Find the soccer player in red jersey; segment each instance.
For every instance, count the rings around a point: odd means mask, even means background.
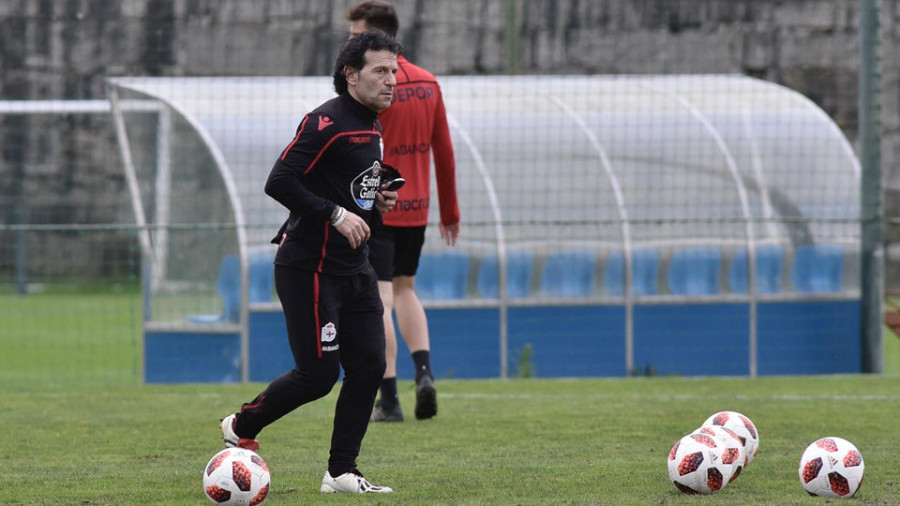
[[[370,256],[378,278],[378,283],[385,310],[384,318],[386,341],[386,369],[381,388],[381,396],[372,415],[373,421],[403,421],[403,415],[397,394],[396,368],[397,352],[396,334],[393,324],[392,311],[396,311],[399,329],[411,353],[415,365],[416,393],[416,419],[429,419],[437,414],[437,396],[430,361],[430,345],[425,311],[415,292],[415,276],[424,240],[430,201],[430,163],[433,154],[440,212],[440,234],[448,246],[454,246],[460,233],[460,216],[456,191],[454,154],[439,83],[431,73],[411,63],[400,54],[398,62],[397,84],[391,106],[378,116],[383,128],[385,163],[396,167],[407,182],[399,192],[398,204],[382,217],[384,226],[373,230],[370,242]],[[394,7],[383,1],[367,0],[358,4],[347,13],[351,37],[370,29],[376,29],[396,39],[399,23]]]

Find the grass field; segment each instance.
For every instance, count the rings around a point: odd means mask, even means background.
[[[273,484],[267,504],[332,504],[349,500],[362,503],[429,504],[821,504],[822,500],[808,497],[799,484],[796,467],[805,445],[821,436],[838,435],[857,444],[867,464],[867,478],[854,504],[897,504],[900,470],[895,459],[900,447],[900,428],[895,419],[900,398],[900,376],[846,376],[743,379],[633,378],[629,379],[440,381],[440,413],[434,420],[371,425],[358,463],[373,482],[391,485],[397,491],[390,497],[336,498],[319,494],[318,488],[325,466],[335,394],[292,413],[261,433],[261,454],[271,467]],[[67,387],[51,390],[3,391],[1,420],[6,434],[0,441],[0,457],[9,464],[3,474],[0,504],[202,504],[201,470],[221,445],[216,420],[256,394],[262,385],[208,385],[111,387],[104,389]],[[682,496],[668,481],[664,457],[676,440],[701,424],[709,414],[722,409],[739,410],[753,419],[760,433],[760,453],[736,481],[714,497]],[[412,389],[404,388],[403,402],[412,407]]]
[[[807,496],[798,480],[796,465],[805,446],[826,434],[847,438],[859,447],[867,465],[866,481],[851,504],[900,504],[900,467],[894,457],[900,454],[900,375],[896,374],[900,340],[886,332],[884,375],[723,378],[658,377],[603,379],[442,380],[438,382],[440,413],[434,420],[371,425],[358,463],[371,481],[396,488],[391,496],[330,497],[317,492],[325,466],[336,392],[285,417],[261,433],[261,453],[272,470],[272,490],[266,504],[534,504],[644,505],[649,504],[821,504],[829,501]],[[0,328],[10,329],[0,341],[0,428],[0,459],[6,463],[0,484],[0,504],[205,504],[200,474],[208,459],[222,447],[217,420],[257,394],[264,385],[142,385],[137,379],[139,334],[132,317],[107,317],[105,312],[134,314],[140,306],[134,297],[99,294],[55,316],[24,316],[54,302],[19,297],[0,301]],[[755,461],[720,494],[702,497],[681,495],[668,480],[665,458],[673,443],[719,410],[737,410],[751,417],[760,431],[760,451]],[[413,404],[412,382],[403,382],[401,396],[410,415]]]

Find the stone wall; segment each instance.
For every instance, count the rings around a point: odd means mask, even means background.
[[[396,0],[407,56],[439,74],[566,73],[743,73],[795,88],[821,106],[855,143],[857,135],[857,84],[859,65],[859,0]],[[348,29],[343,13],[357,0],[4,0],[0,6],[0,99],[12,100],[105,98],[105,77],[129,75],[192,76],[211,75],[330,75],[333,58]],[[0,118],[0,146],[4,155],[0,171],[0,222],[11,223],[21,219],[16,210],[27,200],[30,219],[115,221],[122,207],[123,181],[111,135],[91,139],[83,133],[108,120],[102,117],[27,118],[8,116]],[[882,0],[884,99],[883,130],[883,163],[888,190],[885,202],[890,216],[900,216],[900,58],[900,0]],[[892,230],[891,237],[900,242],[900,230]],[[66,210],[87,209],[74,214]]]

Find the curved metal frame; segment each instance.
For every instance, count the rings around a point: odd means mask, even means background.
[[[643,83],[642,85],[672,98],[690,112],[710,135],[724,157],[729,171],[733,179],[740,203],[744,220],[744,224],[747,243],[748,259],[748,293],[750,298],[749,307],[750,314],[749,319],[749,368],[751,377],[755,377],[757,373],[757,310],[755,234],[754,234],[752,214],[749,205],[749,199],[737,166],[731,153],[718,131],[714,128],[705,115],[681,95],[654,87]]]
[[[750,374],[755,377],[757,368],[756,317],[758,296],[756,284],[756,239],[748,189],[745,181],[726,142],[704,112],[682,94],[666,89],[651,80],[643,79],[634,83],[646,90],[669,98],[690,114],[708,135],[722,156],[734,186],[741,210],[748,256],[748,294],[740,300],[749,300],[750,322]],[[633,364],[633,311],[638,299],[632,292],[632,277],[633,251],[631,223],[626,199],[614,167],[600,139],[578,112],[558,97],[543,98],[574,123],[590,144],[610,185],[620,223],[624,261],[624,298],[626,310],[626,370],[631,371]],[[523,301],[510,301],[507,292],[507,250],[502,210],[489,167],[482,156],[481,151],[464,126],[448,113],[448,122],[471,156],[485,189],[494,221],[498,258],[501,377],[508,377],[508,331],[507,308]],[[246,221],[239,191],[227,159],[204,124],[177,101],[156,94],[152,97],[184,118],[197,133],[212,157],[220,174],[234,212],[243,286],[249,286],[249,266]],[[148,258],[155,258],[134,171],[127,134],[119,105],[118,87],[145,95],[140,86],[132,86],[113,78],[110,96],[129,186],[138,224],[144,228],[140,238]],[[841,144],[841,148],[851,163],[856,179],[860,179],[860,166],[849,143],[837,127],[823,111],[801,94],[778,85],[754,79],[758,83],[777,88],[799,99],[822,120],[828,130]],[[770,200],[759,157],[756,135],[750,120],[751,111],[745,109],[742,116],[750,144],[752,171],[760,189],[763,207],[767,216],[772,215],[773,204]],[[248,376],[249,322],[249,296],[247,290],[241,290],[241,323],[242,379],[246,381]],[[663,296],[653,300],[665,303],[669,297]]]
[[[182,107],[172,101],[160,96],[152,97],[177,113],[194,128],[211,155],[220,174],[233,210],[237,237],[241,276],[241,286],[249,288],[249,267],[248,246],[246,236],[246,226],[241,200],[228,162],[204,125]],[[249,290],[241,289],[240,329],[241,339],[241,371],[242,381],[246,382],[249,378]],[[135,180],[134,184],[129,180],[129,188],[133,200],[140,209],[136,214],[138,225],[146,229],[147,225],[143,210],[142,201],[136,182],[136,176],[133,176]],[[121,116],[121,110],[114,104],[113,111],[117,119],[117,125],[122,122],[122,134],[127,146],[127,134]],[[113,80],[115,86],[143,95],[143,91]],[[151,249],[145,252],[149,258],[155,258],[149,238],[144,246]],[[132,173],[134,170],[129,150],[126,166],[130,164]],[[118,97],[115,89],[112,95]]]

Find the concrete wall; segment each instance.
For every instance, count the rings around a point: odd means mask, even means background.
[[[407,55],[438,74],[569,73],[746,73],[796,89],[818,103],[855,143],[857,135],[857,100],[859,0],[396,0]],[[329,75],[334,56],[348,29],[343,13],[357,0],[7,0],[0,2],[0,99],[11,100],[105,98],[104,79],[109,76],[136,75],[187,76],[214,75]],[[112,137],[86,135],[108,119],[67,116],[48,118],[0,116],[0,146],[4,155],[0,171],[0,222],[9,223],[23,220],[19,208],[27,202],[29,219],[49,222],[89,220],[114,221],[123,208],[124,185]],[[883,130],[883,164],[889,189],[885,202],[889,215],[900,216],[900,61],[900,0],[882,0],[884,99]],[[900,241],[900,230],[890,231],[894,241]]]

